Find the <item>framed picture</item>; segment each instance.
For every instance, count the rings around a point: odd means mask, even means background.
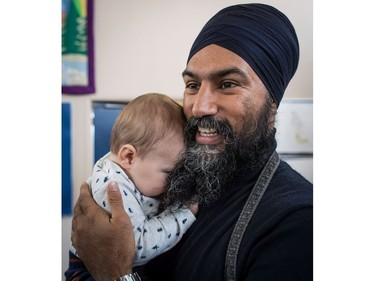
[[[283,99],[278,109],[276,123],[277,133],[276,131],[277,151],[281,154],[292,154],[299,155],[297,154],[312,155],[313,153],[313,99],[293,99]]]
[[[93,34],[93,0],[62,0],[62,93],[69,94],[91,94],[95,92],[94,69],[94,41]]]

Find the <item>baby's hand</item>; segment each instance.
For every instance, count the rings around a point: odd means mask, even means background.
[[[198,203],[190,203],[188,204],[187,205],[187,206],[194,215],[196,215],[198,212],[199,207],[198,209]]]

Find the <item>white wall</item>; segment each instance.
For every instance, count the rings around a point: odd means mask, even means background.
[[[197,34],[209,18],[222,8],[236,3],[246,3],[250,1],[216,0],[180,0],[112,0],[100,1],[94,0],[95,69],[96,94],[81,96],[62,95],[62,101],[72,103],[72,155],[73,197],[74,203],[78,196],[80,183],[88,177],[91,171],[93,159],[93,150],[91,134],[91,102],[97,100],[130,100],[141,94],[153,91],[165,93],[177,99],[182,99],[183,87],[181,73],[184,68],[189,50]],[[285,94],[286,97],[309,98],[313,97],[312,64],[313,59],[312,48],[312,0],[271,0],[255,2],[268,3],[278,8],[288,16],[294,25],[299,38],[301,55],[299,67]],[[70,234],[70,217],[65,217],[63,221],[62,266],[64,271],[67,266],[68,249]]]

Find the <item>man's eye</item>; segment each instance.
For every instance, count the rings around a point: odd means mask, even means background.
[[[185,89],[195,90],[199,89],[199,85],[196,83],[187,83],[185,87],[187,88]]]
[[[232,88],[238,85],[232,82],[223,82],[220,86],[221,89]]]

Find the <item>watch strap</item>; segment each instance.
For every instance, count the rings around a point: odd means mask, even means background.
[[[128,274],[123,276],[116,279],[115,281],[141,281],[141,279],[137,272],[133,272],[135,273]]]

